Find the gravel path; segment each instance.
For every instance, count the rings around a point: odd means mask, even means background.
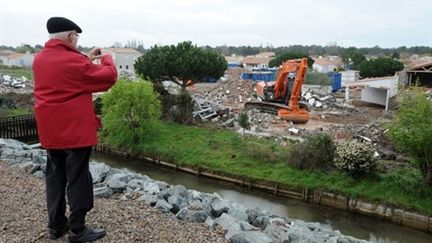
[[[96,242],[226,242],[223,231],[219,229],[212,230],[201,224],[177,220],[175,216],[165,214],[139,201],[130,200],[123,201],[114,196],[110,199],[95,199],[95,206],[87,217],[87,225],[106,228],[107,236]],[[45,202],[45,188],[44,181],[26,173],[22,170],[14,167],[9,167],[6,162],[0,161],[0,242],[55,242],[48,239],[47,224],[47,212]],[[67,242],[67,237],[63,237],[56,242]]]

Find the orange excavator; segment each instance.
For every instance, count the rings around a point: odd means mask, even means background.
[[[308,105],[305,103],[300,102],[301,90],[308,67],[307,58],[300,59],[288,60],[281,65],[276,80],[271,82],[260,82],[256,84],[256,94],[263,100],[259,102],[249,102],[245,103],[245,109],[257,109],[266,112],[275,113],[277,110],[278,117],[284,120],[291,121],[295,123],[306,123],[309,119]]]

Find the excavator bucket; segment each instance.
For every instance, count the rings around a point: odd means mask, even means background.
[[[283,120],[286,120],[291,121],[294,123],[307,123],[309,119],[309,113],[307,110],[301,109],[295,111],[291,111],[286,109],[279,109],[278,112],[278,117]]]

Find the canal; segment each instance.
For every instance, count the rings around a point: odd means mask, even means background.
[[[338,230],[344,234],[353,236],[357,238],[378,242],[423,243],[428,242],[432,242],[432,235],[424,232],[389,223],[378,219],[330,208],[302,202],[297,200],[277,197],[263,192],[229,184],[222,183],[214,180],[185,173],[167,168],[151,165],[141,161],[113,156],[95,152],[92,157],[92,161],[102,162],[114,168],[126,168],[135,172],[147,175],[153,179],[163,181],[174,185],[178,184],[183,185],[187,188],[210,193],[216,192],[224,198],[251,208],[259,208],[280,216],[286,216],[293,219],[300,219],[305,221],[314,222],[330,225],[333,229]]]

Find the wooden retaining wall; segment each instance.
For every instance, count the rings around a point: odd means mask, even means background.
[[[123,157],[142,160],[148,163],[159,165],[194,174],[197,176],[203,176],[221,181],[239,185],[243,187],[258,189],[272,194],[276,196],[280,196],[293,199],[301,200],[307,202],[365,215],[381,219],[396,224],[432,233],[432,217],[429,215],[425,215],[412,211],[396,208],[378,203],[373,203],[360,199],[352,199],[345,196],[325,191],[321,189],[314,190],[305,188],[299,188],[284,186],[262,182],[251,182],[246,179],[240,179],[216,174],[203,168],[192,168],[180,166],[173,163],[166,162],[159,159],[152,158],[142,155],[132,154],[107,147],[99,143],[95,148],[96,151],[113,154]]]

